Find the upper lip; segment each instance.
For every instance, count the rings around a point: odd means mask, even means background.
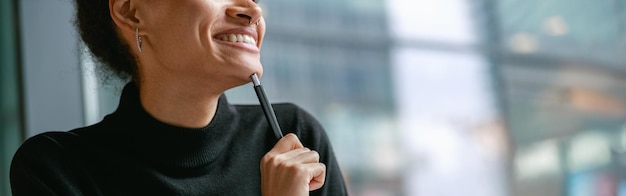
[[[232,28],[234,29],[229,29],[215,34],[213,37],[219,39],[220,35],[237,34],[247,35],[253,38],[258,44],[258,34],[254,29],[250,28]]]

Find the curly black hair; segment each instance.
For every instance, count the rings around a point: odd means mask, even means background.
[[[137,63],[135,58],[131,53],[128,44],[121,39],[116,30],[116,27],[109,13],[109,0],[75,0],[76,13],[75,24],[83,42],[86,44],[95,60],[99,61],[101,64],[99,68],[105,68],[100,70],[110,71],[121,79],[131,79],[136,80],[138,76],[137,73]]]

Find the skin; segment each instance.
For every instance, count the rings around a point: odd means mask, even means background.
[[[260,7],[253,0],[109,0],[110,14],[117,28],[118,33],[129,46],[138,63],[140,96],[141,104],[147,112],[160,121],[181,127],[196,128],[208,126],[215,114],[219,97],[228,89],[248,83],[252,72],[262,76],[263,70],[260,60],[260,51],[265,30],[265,24]],[[260,165],[263,195],[308,195],[309,191],[318,189],[324,184],[325,174],[325,165],[319,162],[319,153],[306,149],[295,135],[289,134],[279,141],[262,159]],[[256,40],[256,44],[224,42],[218,39],[224,34],[248,34]],[[142,40],[142,52],[138,51],[135,39],[135,30],[138,26]]]

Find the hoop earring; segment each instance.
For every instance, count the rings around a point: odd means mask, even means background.
[[[138,26],[136,28],[135,34],[136,42],[138,49],[139,52],[142,52],[142,37],[138,35],[139,31]]]

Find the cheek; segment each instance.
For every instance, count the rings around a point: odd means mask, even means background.
[[[216,56],[209,30],[212,23],[211,21],[206,21],[198,20],[198,18],[177,17],[168,19],[170,21],[165,21],[156,28],[158,33],[155,36],[155,50],[158,51],[158,56],[170,59],[165,61],[171,64],[195,64],[209,60],[220,60],[215,58]],[[212,18],[211,16],[206,18]],[[170,60],[176,60],[173,62]]]
[[[152,26],[155,26],[158,32],[163,32],[165,36],[169,36],[178,38],[174,40],[187,40],[182,38],[198,38],[199,32],[206,33],[208,27],[218,16],[219,11],[214,4],[213,1],[201,0],[177,0],[175,1],[166,1],[169,2],[166,6],[161,6],[166,8],[154,11],[154,17],[150,17],[151,21],[150,22]]]

